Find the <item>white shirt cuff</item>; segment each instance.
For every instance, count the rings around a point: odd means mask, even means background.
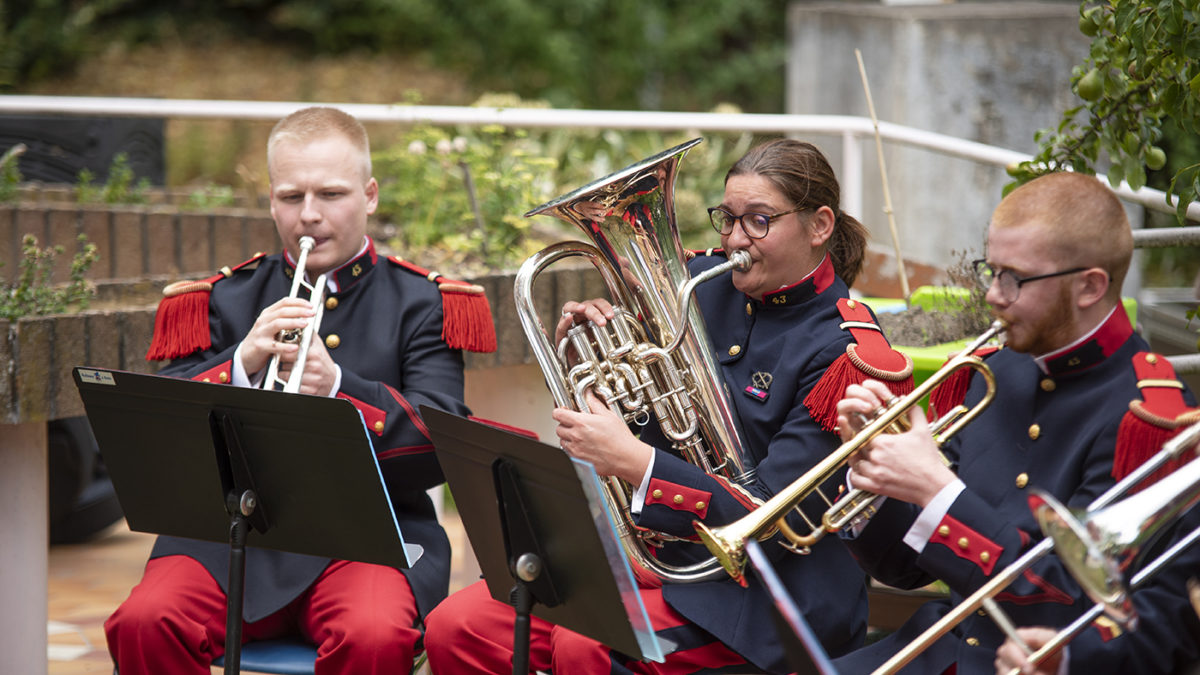
[[[652,454],[644,475],[639,485],[631,498],[630,511],[632,515],[638,515],[642,509],[647,491],[649,482],[653,471],[657,449]]]
[[[931,537],[935,529],[945,516],[953,503],[965,488],[965,484],[958,478],[945,486],[929,503],[921,512],[916,520],[905,535],[903,541],[919,555]]]
[[[241,357],[242,349],[241,342],[239,345],[235,351],[231,371],[231,382],[234,386],[258,388],[261,387],[262,382],[265,377],[265,371],[256,372],[253,377],[246,373]]]

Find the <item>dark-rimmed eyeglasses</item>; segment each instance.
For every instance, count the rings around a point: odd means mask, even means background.
[[[811,207],[804,206],[771,215],[756,213],[744,213],[738,217],[719,207],[708,208],[710,221],[715,230],[723,236],[732,234],[734,223],[740,221],[747,238],[756,239],[764,238],[768,233],[771,220],[786,215],[806,210]]]
[[[1007,303],[1015,302],[1019,295],[1021,286],[1029,282],[1068,275],[1087,270],[1087,267],[1080,267],[1044,274],[1022,277],[1011,270],[1004,268],[997,268],[983,258],[971,262],[978,284],[986,293],[995,282],[1001,299]]]

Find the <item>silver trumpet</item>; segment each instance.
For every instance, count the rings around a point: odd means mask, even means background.
[[[309,299],[315,308],[316,314],[303,329],[288,330],[280,331],[276,336],[276,341],[286,343],[299,344],[299,353],[286,381],[279,376],[280,355],[276,354],[271,358],[263,385],[263,389],[276,390],[282,385],[282,392],[295,393],[299,391],[309,349],[313,338],[318,332],[323,313],[326,281],[326,275],[322,274],[311,284],[304,281],[307,256],[316,243],[311,236],[302,236],[299,242],[300,250],[288,298],[296,298],[303,287],[309,294]]]
[[[1029,660],[1036,665],[1060,649],[1107,610],[1116,620],[1132,625],[1135,615],[1128,601],[1129,591],[1143,584],[1200,539],[1200,528],[1192,530],[1130,578],[1129,566],[1146,543],[1166,525],[1173,522],[1200,497],[1200,461],[1192,461],[1139,494],[1121,499],[1163,466],[1193,450],[1200,439],[1200,422],[1191,424],[1162,446],[1161,450],[1090,503],[1082,521],[1046,493],[1034,490],[1029,502],[1047,537],[989,580],[872,673],[876,675],[893,674],[982,606],[1000,628],[1029,654]],[[1035,652],[1017,637],[1012,622],[992,598],[1045,556],[1055,552],[1096,604]]]
[[[1152,578],[1200,539],[1200,527],[1183,535],[1168,549],[1142,565],[1137,565],[1147,546],[1200,500],[1200,461],[1191,461],[1139,492],[1107,506],[1091,510],[1070,510],[1049,494],[1035,490],[1030,502],[1042,530],[1054,544],[1055,553],[1082,588],[1096,604],[1029,657],[1036,664],[1072,639],[1102,613],[1129,630],[1137,629],[1138,616],[1132,602],[1132,592]],[[1165,445],[1161,453],[1146,463],[1157,467],[1177,457],[1200,441],[1200,422],[1186,429]],[[1190,594],[1195,580],[1188,581]]]

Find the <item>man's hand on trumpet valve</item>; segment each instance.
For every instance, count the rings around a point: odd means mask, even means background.
[[[251,329],[241,343],[241,356],[244,369],[247,374],[257,373],[265,369],[275,354],[281,355],[281,361],[290,361],[295,359],[299,349],[298,344],[293,342],[281,342],[276,339],[282,330],[302,330],[316,314],[308,299],[285,297],[266,308],[260,313]]]
[[[635,437],[622,418],[610,410],[602,400],[589,390],[586,394],[591,412],[578,412],[564,408],[556,408],[552,414],[558,424],[557,433],[561,447],[574,458],[588,461],[593,464],[598,474],[604,476],[616,476],[636,485],[641,482],[653,454],[653,448]]]
[[[849,459],[850,477],[853,487],[925,507],[944,487],[956,479],[955,474],[947,467],[933,438],[923,410],[914,405],[907,413],[911,429],[902,433],[881,433],[857,450]],[[843,439],[848,440],[869,423],[893,396],[889,389],[880,381],[866,380],[863,385],[848,385],[845,397],[838,404],[838,429]]]
[[[333,389],[337,378],[337,367],[325,346],[322,338],[319,334],[313,336],[306,359],[301,379],[299,393],[323,396],[328,396]],[[294,357],[290,359],[282,359],[279,368],[279,378],[285,381],[290,378],[292,369],[295,363]]]
[[[998,649],[995,661],[996,675],[1007,675],[1016,669],[1023,675],[1054,675],[1058,674],[1062,651],[1052,654],[1036,667],[1028,664],[1026,652],[1009,637]],[[1031,650],[1036,650],[1056,636],[1057,630],[1044,627],[1017,628],[1017,634]]]

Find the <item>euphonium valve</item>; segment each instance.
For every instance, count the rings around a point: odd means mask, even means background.
[[[315,240],[309,236],[302,236],[299,242],[300,250],[290,290],[289,297],[296,298],[302,287],[309,292],[309,300],[313,304],[316,314],[303,329],[279,331],[275,341],[298,344],[299,350],[288,379],[284,380],[278,376],[280,356],[276,354],[271,358],[262,388],[274,390],[281,384],[284,392],[294,393],[299,391],[300,385],[313,336],[317,334],[323,313],[326,276],[322,273],[311,285],[304,280],[308,254],[315,245]]]
[[[513,292],[521,323],[557,406],[587,411],[586,392],[593,389],[613,411],[633,423],[644,424],[653,416],[680,455],[695,465],[743,486],[752,480],[754,470],[746,464],[740,427],[715,358],[711,353],[703,318],[691,300],[696,285],[734,269],[748,269],[751,260],[745,251],[731,252],[729,261],[693,278],[689,275],[675,220],[672,191],[679,161],[700,139],[695,139],[630,166],[530,211],[526,216],[548,214],[578,226],[593,242],[563,241],[534,254],[519,268]],[[588,258],[604,280],[616,312],[616,318],[603,327],[590,323],[574,326],[560,345],[552,344],[532,296],[533,283],[544,268],[571,255]],[[638,528],[629,512],[630,487],[610,476],[603,494],[636,577],[645,586],[721,578],[721,567],[713,559],[678,567],[661,561],[647,550],[671,536]],[[571,350],[577,357],[573,364],[567,358]]]

